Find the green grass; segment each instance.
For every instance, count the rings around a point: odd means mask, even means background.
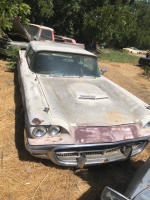
[[[117,62],[120,63],[127,63],[138,64],[139,57],[134,55],[129,55],[125,53],[121,53],[119,50],[107,49],[103,49],[102,52],[103,50],[103,54],[97,54],[98,60],[101,61]]]

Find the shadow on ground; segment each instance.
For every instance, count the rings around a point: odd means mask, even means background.
[[[102,192],[106,186],[108,186],[117,191],[123,194],[124,194],[130,182],[138,168],[144,163],[143,161],[139,161],[135,162],[131,160],[130,161],[118,162],[113,163],[109,164],[105,164],[98,167],[92,167],[87,170],[84,169],[82,170],[75,171],[74,174],[78,176],[88,183],[90,185],[90,189],[81,196],[78,200],[100,200],[100,199]]]
[[[7,56],[0,54],[0,60],[6,61],[7,57]]]

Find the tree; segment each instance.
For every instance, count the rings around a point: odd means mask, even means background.
[[[142,0],[144,1],[136,1],[135,4],[135,10],[137,17],[137,34],[138,32],[136,40],[139,48],[149,49],[150,47],[150,2],[146,0]]]
[[[55,0],[53,3],[53,8],[54,14],[49,20],[43,19],[43,24],[44,24],[53,28],[57,34],[75,38],[78,42],[91,43],[99,42],[103,41],[107,42],[111,42],[111,44],[118,46],[123,46],[133,41],[135,41],[136,19],[134,11],[134,0],[92,0],[94,1],[88,0],[70,0],[69,2],[65,0]]]
[[[111,0],[110,4],[108,0],[106,5],[106,0],[103,5],[104,6],[98,7],[94,10],[91,10],[88,14],[84,15],[83,30],[85,34],[89,39],[91,38],[93,43],[95,42],[99,42],[104,41],[108,43],[112,43],[110,44],[117,47],[122,47],[128,45],[129,41],[131,42],[133,41],[133,37],[135,37],[137,23],[136,22],[136,16],[134,12],[134,7],[128,4],[131,2],[124,2],[124,5],[121,1],[117,0],[119,1],[113,1],[113,5]]]
[[[52,17],[54,12],[53,9],[53,0],[24,0],[24,2],[30,6],[31,10],[30,15],[28,16],[31,22],[37,24],[46,25],[47,23],[49,27],[50,23],[49,25],[50,19],[50,17]]]
[[[29,20],[25,16],[30,14],[30,7],[21,0],[0,0],[0,14],[1,12],[0,19],[0,32],[4,32],[2,31],[6,29],[10,30],[12,27],[12,21],[15,15],[16,16],[21,16],[21,19],[24,24],[28,24],[29,22]]]

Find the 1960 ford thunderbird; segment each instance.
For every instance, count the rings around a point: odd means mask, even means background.
[[[150,106],[127,91],[103,76],[106,69],[102,69],[100,74],[98,66],[96,55],[78,47],[57,43],[33,42],[29,43],[28,49],[19,51],[18,68],[18,73],[25,113],[25,129],[24,136],[26,149],[34,156],[41,158],[50,159],[55,163],[60,165],[75,166],[82,168],[85,165],[94,165],[116,161],[125,160],[141,152],[146,146],[150,138]]]

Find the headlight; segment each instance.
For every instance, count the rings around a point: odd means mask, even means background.
[[[32,134],[36,137],[41,137],[45,135],[46,133],[46,128],[42,126],[37,126],[39,127],[34,128],[32,132]]]
[[[144,128],[146,128],[150,127],[150,121],[144,125]]]
[[[52,136],[54,136],[60,133],[61,131],[61,130],[60,126],[51,126],[49,129],[48,133]]]

